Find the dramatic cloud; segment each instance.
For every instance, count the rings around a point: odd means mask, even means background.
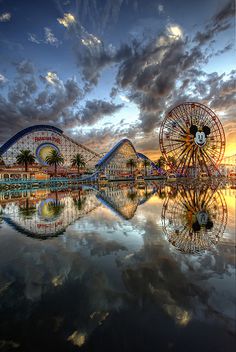
[[[122,45],[119,49],[115,50],[109,48],[105,48],[102,43],[96,50],[92,50],[86,46],[85,48],[77,47],[75,48],[76,52],[77,64],[80,69],[85,82],[87,82],[89,87],[93,85],[97,85],[99,79],[102,71],[105,67],[109,66],[115,63],[118,63],[127,58],[131,56],[131,48],[127,45]]]
[[[46,123],[60,126],[63,122],[73,114],[72,110],[74,105],[79,103],[82,95],[82,92],[75,80],[69,79],[65,82],[60,81],[55,73],[49,71],[44,79],[41,78],[41,82],[45,82],[46,85],[43,90],[38,87],[37,80],[34,75],[29,75],[27,71],[24,74],[21,66],[21,73],[12,85],[9,86],[7,97],[0,96],[0,105],[1,125],[0,140],[3,142],[15,132],[27,126],[39,123]]]
[[[95,36],[91,34],[90,34],[86,37],[88,38],[82,38],[81,40],[82,44],[89,47],[93,47],[97,45],[102,43],[100,39]]]
[[[51,72],[49,71],[45,77],[42,77],[43,80],[44,78],[47,82],[48,83],[53,85],[57,84],[61,83],[60,82],[59,78],[55,72]]]
[[[183,38],[183,32],[179,25],[174,24],[167,26],[167,32],[169,36],[177,40],[181,38]]]
[[[156,127],[158,122],[161,120],[163,111],[166,109],[166,102],[173,93],[175,89],[177,79],[180,79],[184,67],[188,68],[193,60],[196,65],[198,59],[202,57],[193,53],[187,54],[185,47],[185,42],[180,38],[175,36],[181,33],[176,27],[173,32],[175,35],[169,35],[169,31],[165,34],[161,35],[158,40],[154,39],[145,46],[133,50],[133,55],[128,59],[123,61],[119,68],[117,76],[117,84],[120,89],[129,89],[130,92],[128,98],[137,104],[140,109],[140,128],[146,133],[150,132]],[[160,40],[164,45],[158,45]],[[190,57],[194,56],[195,60]]]
[[[128,99],[136,103],[140,110],[140,120],[139,129],[146,134],[150,133],[158,127],[166,111],[176,104],[192,99],[196,100],[200,100],[215,108],[220,100],[222,105],[228,104],[227,111],[233,103],[233,96],[229,94],[226,98],[222,91],[218,89],[214,98],[213,93],[209,94],[209,90],[213,89],[214,83],[206,73],[200,70],[201,64],[206,64],[212,55],[220,55],[218,51],[207,56],[199,44],[193,45],[185,38],[182,30],[178,24],[172,24],[167,26],[165,31],[156,38],[146,41],[145,45],[139,43],[132,47],[131,54],[128,59],[123,59],[119,67],[117,77],[117,87],[113,88],[111,95],[112,97],[117,90],[128,89]],[[208,27],[216,29],[216,25],[221,26],[221,31],[225,30],[225,22],[228,17],[232,15],[231,5],[228,4],[225,8],[221,10],[212,18]],[[231,44],[227,44],[221,53],[231,49]],[[216,19],[221,22],[218,25]]]
[[[4,75],[0,73],[0,87],[4,85],[4,82],[5,84],[7,80],[5,76]]]
[[[76,22],[75,16],[70,13],[65,13],[63,18],[58,18],[57,21],[62,25],[67,28]]]
[[[45,27],[44,29],[45,33],[45,43],[49,44],[53,46],[58,47],[60,44],[60,42],[55,36],[50,28]]]
[[[87,101],[85,106],[79,114],[79,120],[81,124],[92,125],[105,116],[108,116],[114,114],[114,113],[119,111],[123,106],[123,104],[116,105],[112,103],[104,101],[96,100],[92,100],[94,101]]]
[[[87,146],[93,150],[95,150],[101,153],[107,152],[113,147],[115,143],[119,141],[121,138],[128,137],[127,134],[123,133],[119,127],[113,124],[109,124],[104,127],[96,128],[97,127],[92,128],[89,132],[84,133],[82,129],[78,130],[74,133],[72,133],[74,139],[78,140],[81,143]]]
[[[86,84],[87,89],[91,89],[92,86],[97,85],[101,72],[104,68],[113,64],[120,62],[131,55],[131,48],[127,45],[122,45],[117,49],[111,45],[106,46],[102,40],[93,34],[88,32],[78,20],[70,13],[66,13],[63,18],[59,18],[58,22],[68,29],[68,33],[69,33],[74,44],[74,49],[76,57],[76,61],[79,69]]]
[[[113,104],[115,103],[99,100],[87,101],[84,107],[80,107],[81,101],[83,97],[83,93],[74,79],[69,79],[65,82],[61,81],[56,72],[48,71],[45,76],[40,76],[41,84],[35,76],[35,69],[31,62],[25,60],[15,65],[18,75],[13,84],[9,85],[8,89],[8,93],[6,97],[0,96],[0,104],[1,126],[0,139],[2,143],[15,132],[29,125],[40,123],[45,123],[68,129],[70,131],[79,126],[91,126],[100,120],[105,116],[111,116],[122,108],[124,104]],[[45,88],[39,90],[43,83]]]
[[[59,46],[61,43],[55,36],[53,32],[50,28],[46,27],[44,27],[44,38],[40,39],[35,35],[37,34],[32,33],[28,33],[28,40],[33,43],[38,44],[42,44],[42,43],[51,45],[52,46],[59,47]]]
[[[212,20],[213,24],[218,24],[216,23],[227,21],[229,18],[234,16],[235,14],[235,3],[233,0],[229,0],[228,3],[227,3],[222,7],[220,11],[219,11],[213,16]]]
[[[102,2],[81,0],[77,3],[77,7],[76,16],[81,23],[92,29],[92,31],[101,34],[103,34],[105,30],[108,30],[111,26],[116,24],[118,20],[122,5],[125,4],[124,0],[113,1],[107,0]],[[63,19],[65,23],[61,23],[64,25],[72,22],[67,20],[71,19],[67,16],[72,14],[65,14]],[[133,2],[129,0],[126,3],[127,6],[129,2]]]
[[[164,6],[161,4],[158,5],[158,10],[160,14],[164,12]]]
[[[35,72],[35,68],[33,64],[28,60],[25,60],[21,61],[19,63],[15,64],[17,72],[21,75],[32,74],[36,73]]]
[[[8,12],[4,12],[6,13],[2,13],[0,16],[0,22],[6,22],[10,21],[11,17],[11,14]]]
[[[233,17],[235,14],[235,1],[231,0],[229,2],[225,4],[223,8],[214,15],[211,20],[206,26],[204,31],[200,32],[197,32],[197,33],[194,39],[195,42],[199,43],[199,45],[203,45],[210,41],[216,34],[230,28],[231,24],[230,21]]]
[[[87,143],[92,143],[89,139],[93,138],[98,144],[101,139],[104,148],[121,138],[127,136],[144,151],[152,149],[147,140],[158,140],[159,126],[166,112],[176,104],[190,100],[201,101],[222,115],[223,121],[233,119],[234,93],[225,90],[233,83],[234,76],[210,74],[203,71],[204,66],[221,55],[228,55],[234,46],[229,38],[220,47],[213,45],[217,35],[230,28],[234,7],[232,0],[226,3],[206,24],[204,30],[184,32],[184,22],[180,24],[167,16],[167,10],[162,3],[151,1],[150,6],[160,21],[160,25],[149,31],[144,25],[145,17],[142,10],[146,7],[139,1],[132,2],[131,0],[113,2],[105,0],[98,7],[98,2],[82,0],[75,3],[74,7],[66,5],[61,1],[56,0],[61,15],[57,18],[57,25],[63,27],[65,32],[63,43],[72,46],[78,71],[78,79],[83,85],[83,92],[78,86],[75,80],[68,80],[72,86],[80,92],[76,98],[69,98],[65,82],[61,81],[59,73],[55,72],[59,68],[52,65],[40,72],[40,82],[33,77],[34,71],[24,63],[16,67],[18,80],[20,75],[29,75],[13,83],[7,95],[0,98],[7,103],[9,98],[18,102],[21,96],[23,101],[15,107],[9,106],[12,111],[18,110],[15,116],[23,116],[22,111],[25,110],[24,122],[29,123],[29,115],[35,116],[35,121],[44,121],[48,113],[48,120],[75,134],[74,138],[80,138]],[[99,129],[95,124],[104,117],[119,111],[123,105],[119,104],[119,100],[129,108],[135,104],[140,113],[136,116],[136,109],[130,126],[124,122],[117,127],[115,119],[109,129]],[[57,47],[62,43],[54,34],[55,30],[51,23],[44,30],[44,35],[40,39],[38,32],[28,33],[28,40],[36,44],[47,44]],[[120,12],[124,13],[126,9],[133,12],[136,28],[131,23],[129,34],[124,39],[117,36],[117,40],[111,41],[114,32],[121,24]],[[99,78],[112,77],[114,84],[110,92],[111,102],[96,99],[96,86],[103,83]],[[85,101],[93,88],[92,101]],[[107,138],[100,137],[104,132]],[[106,75],[102,75],[107,68]],[[112,28],[109,34],[108,28]],[[61,50],[62,46],[57,51]]]
[[[121,95],[120,93],[119,97],[121,100],[127,103],[131,102],[130,101],[130,99],[124,95]]]
[[[36,44],[40,44],[41,42],[42,41],[38,40],[36,35],[32,33],[28,33],[28,39],[31,43],[32,42]]]
[[[224,113],[231,112],[232,112],[232,118],[235,114],[236,108],[236,72],[234,71],[232,72],[231,72],[230,76],[226,81],[222,80],[222,76],[218,77],[218,81],[217,83],[212,85],[209,94],[206,98],[206,99],[210,100],[210,106],[214,109],[212,110],[223,111]]]

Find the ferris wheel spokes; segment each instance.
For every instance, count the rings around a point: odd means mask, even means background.
[[[212,110],[202,104],[190,102],[178,105],[167,114],[162,124],[160,132],[160,148],[163,155],[172,171],[188,176],[192,176],[204,172],[210,176],[215,172],[219,172],[218,165],[221,161],[224,153],[225,145],[225,137],[222,125],[217,117]],[[176,159],[175,163],[170,163],[171,159]]]

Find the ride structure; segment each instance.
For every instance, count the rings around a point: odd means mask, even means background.
[[[99,154],[83,145],[73,140],[69,136],[65,135],[63,131],[56,127],[48,125],[35,125],[25,128],[16,134],[0,147],[0,155],[2,158],[5,165],[9,167],[16,164],[17,160],[17,156],[21,150],[29,150],[35,157],[35,161],[40,167],[48,166],[46,160],[47,155],[53,150],[55,150],[63,155],[64,161],[64,166],[67,168],[71,166],[71,158],[78,153],[84,157],[87,167],[94,168],[95,165],[100,158]]]
[[[225,134],[221,122],[214,112],[206,106],[202,104],[194,102],[186,102],[175,107],[167,113],[162,123],[159,136],[160,148],[163,155],[172,172],[185,176],[197,176],[201,173],[207,173],[208,176],[216,175],[220,175],[219,166],[224,155],[225,147]]]

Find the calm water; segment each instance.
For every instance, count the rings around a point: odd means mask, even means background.
[[[232,184],[166,184],[158,182],[135,186],[120,184],[95,188],[19,191],[0,193],[0,351],[6,351],[146,351],[233,351],[235,346],[235,219],[236,187]]]

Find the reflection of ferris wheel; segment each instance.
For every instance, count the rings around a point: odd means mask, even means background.
[[[220,190],[214,190],[203,185],[197,189],[185,188],[183,185],[179,190],[177,197],[174,199],[169,197],[165,200],[162,211],[162,224],[164,232],[170,242],[178,249],[183,252],[189,253],[193,253],[208,249],[213,245],[217,244],[224,231],[227,221],[227,206],[223,195]]]
[[[166,116],[162,124],[160,132],[160,149],[170,167],[177,172],[184,175],[188,174],[190,169],[193,168],[211,175],[213,170],[218,170],[218,166],[223,157],[225,148],[225,137],[223,128],[219,119],[212,110],[200,103],[191,103],[187,102],[179,105],[172,109]],[[173,164],[173,158],[175,161]]]

